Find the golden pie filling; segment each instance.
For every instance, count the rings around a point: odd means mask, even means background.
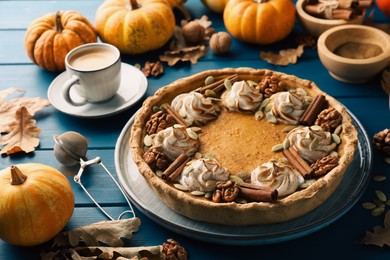
[[[130,148],[138,168],[152,189],[168,207],[180,214],[196,220],[235,226],[283,222],[304,215],[322,204],[334,191],[340,183],[348,166],[353,159],[357,143],[357,133],[350,117],[341,104],[318,88],[313,82],[270,70],[258,70],[246,68],[207,71],[177,81],[159,90],[145,101],[133,124],[130,140]]]

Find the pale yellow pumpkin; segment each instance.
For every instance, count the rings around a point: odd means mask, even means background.
[[[208,8],[214,12],[222,14],[226,5],[229,0],[201,0],[204,5],[208,7]]]
[[[165,0],[144,0],[140,4],[135,0],[106,0],[97,10],[95,19],[97,32],[103,42],[109,43],[117,47],[123,54],[141,54],[153,50],[161,48],[172,36],[174,32],[175,22],[175,18],[172,9]]]
[[[223,15],[223,18],[226,29],[236,38],[245,42],[257,44],[272,44],[285,38],[293,29],[295,21],[295,14],[296,10],[292,0],[229,0],[226,5]]]
[[[61,231],[71,218],[74,208],[74,195],[69,182],[63,174],[54,168],[46,165],[35,163],[26,163],[9,167],[0,171],[0,238],[14,245],[26,246],[39,245],[51,239]]]
[[[94,27],[81,13],[74,11],[58,11],[55,13],[50,13],[36,19],[28,26],[24,40],[25,47],[28,57],[35,63],[41,67],[49,71],[65,71],[65,56],[70,50],[83,44],[95,42],[97,41],[97,35]]]

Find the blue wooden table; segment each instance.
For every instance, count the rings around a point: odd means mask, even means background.
[[[167,238],[173,238],[186,248],[191,259],[247,259],[252,257],[256,259],[297,259],[302,258],[325,259],[335,258],[360,259],[390,259],[390,251],[388,247],[383,248],[363,245],[360,242],[366,231],[377,225],[383,225],[383,215],[376,217],[371,216],[369,211],[362,208],[361,203],[374,199],[374,190],[379,189],[390,195],[390,166],[384,162],[383,157],[374,150],[372,174],[387,175],[389,180],[382,182],[370,181],[363,195],[349,211],[332,224],[311,234],[292,240],[269,245],[227,246],[193,239],[178,234],[156,223],[137,209],[136,214],[142,221],[141,227],[128,245],[133,246],[146,246],[163,244]],[[390,116],[388,98],[380,86],[379,77],[363,84],[354,85],[338,82],[330,76],[319,60],[316,49],[307,49],[297,64],[284,67],[271,65],[259,58],[260,51],[277,50],[294,45],[293,34],[281,42],[268,46],[247,45],[234,39],[230,54],[222,56],[213,55],[210,51],[196,65],[182,64],[171,68],[166,66],[165,74],[158,78],[148,78],[148,88],[144,97],[152,95],[157,89],[178,79],[204,70],[228,67],[241,67],[266,68],[290,74],[316,82],[321,89],[338,99],[359,119],[371,139],[376,132],[390,127]],[[100,156],[108,169],[115,175],[114,153],[116,141],[124,126],[141,105],[142,100],[133,107],[117,115],[106,118],[88,119],[70,116],[58,111],[53,107],[44,108],[33,117],[42,131],[40,137],[40,145],[34,153],[0,157],[1,169],[17,163],[37,162],[48,164],[62,171],[71,181],[75,197],[75,212],[65,229],[70,229],[106,219],[72,179],[78,168],[64,168],[55,158],[53,152],[54,143],[53,135],[75,130],[86,136],[89,142],[88,157]],[[59,10],[77,10],[94,23],[95,13],[102,0],[8,1],[2,0],[0,6],[0,89],[15,87],[26,90],[25,96],[46,98],[48,87],[58,74],[44,71],[29,60],[25,52],[23,39],[28,25],[32,20],[45,14]],[[114,186],[107,185],[110,181],[102,169],[97,166],[89,169],[85,176],[85,185],[110,214],[116,216],[126,208],[126,202]],[[0,241],[0,259],[39,259],[40,247],[16,247]],[[211,12],[201,4],[200,0],[190,0],[185,4],[194,18],[200,18],[204,13],[208,16],[217,32],[225,30],[221,16]],[[159,52],[154,52],[146,55],[136,56],[121,56],[124,63],[133,64],[157,60]],[[390,23],[378,9],[374,17],[377,23]],[[293,33],[300,33],[301,29],[297,21]]]

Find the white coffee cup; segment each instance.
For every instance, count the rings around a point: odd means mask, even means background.
[[[102,102],[111,99],[117,92],[119,88],[121,80],[121,65],[120,52],[115,46],[104,43],[88,43],[75,48],[66,55],[65,60],[66,71],[69,77],[69,79],[63,84],[63,95],[66,101],[72,105],[79,106],[89,103],[93,103]],[[73,99],[70,93],[74,86],[76,92],[83,100]]]

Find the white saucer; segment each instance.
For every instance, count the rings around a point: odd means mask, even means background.
[[[109,116],[120,112],[130,107],[140,100],[146,91],[148,82],[144,74],[138,69],[126,63],[122,63],[121,72],[121,84],[117,93],[113,98],[107,101],[99,103],[90,103],[80,106],[74,106],[70,103],[66,102],[62,94],[62,87],[64,83],[69,77],[65,71],[55,78],[49,87],[47,94],[49,100],[54,107],[60,111],[67,114],[79,117],[89,117],[93,118]],[[76,95],[75,93],[71,93],[71,95]]]

